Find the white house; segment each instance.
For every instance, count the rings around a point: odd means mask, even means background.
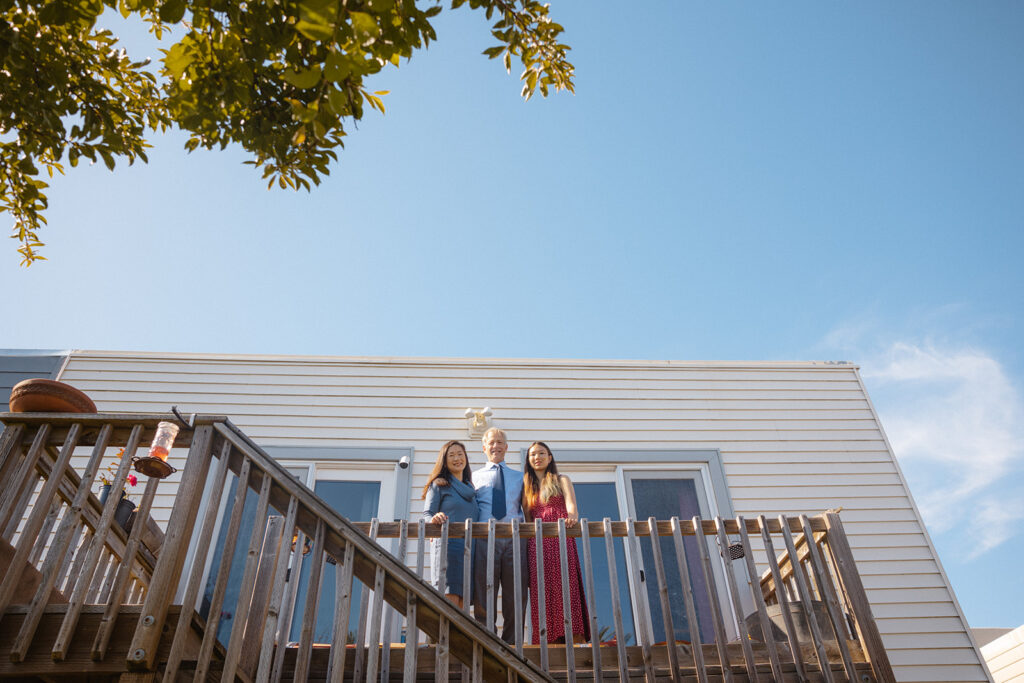
[[[469,437],[466,410],[492,409],[491,422],[510,434],[509,463],[517,465],[530,442],[540,439],[550,444],[560,468],[576,481],[582,516],[592,519],[657,517],[790,515],[842,508],[841,515],[898,681],[991,681],[964,617],[855,365],[844,362],[730,362],[371,358],[75,351],[64,353],[0,355],[0,381],[9,385],[22,376],[50,375],[85,391],[103,412],[165,412],[174,405],[184,413],[223,414],[342,513],[353,519],[416,519],[422,504],[418,497],[441,444],[452,437],[465,440],[474,466],[484,461],[478,439]],[[165,523],[173,502],[174,486],[161,488],[152,516]]]

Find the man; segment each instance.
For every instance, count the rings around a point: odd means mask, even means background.
[[[505,431],[492,427],[481,437],[487,464],[473,472],[472,478],[479,505],[479,521],[486,522],[493,518],[499,523],[510,522],[514,519],[523,520],[521,501],[523,486],[523,472],[511,469],[504,461],[508,445]],[[514,553],[511,538],[496,538],[494,556],[494,603],[487,606],[487,542],[477,542],[474,551],[474,575],[473,602],[475,619],[487,626],[487,609],[496,609],[500,591],[503,621],[501,636],[506,643],[515,643],[515,622]],[[520,541],[520,607],[524,625],[528,616],[525,610],[529,583],[525,544]]]

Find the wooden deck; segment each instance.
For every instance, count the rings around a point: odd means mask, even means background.
[[[381,522],[354,523],[339,516],[225,418],[202,415],[180,432],[175,446],[189,451],[165,535],[151,523],[149,515],[159,480],[149,479],[129,534],[113,523],[115,499],[102,506],[92,493],[99,465],[121,446],[126,449],[113,483],[117,491],[159,421],[176,419],[169,415],[0,414],[5,426],[0,442],[0,641],[0,678],[145,681],[166,680],[455,680],[480,681],[602,680],[745,683],[749,681],[894,682],[893,675],[837,513],[791,518],[590,521],[568,530],[564,524],[472,524],[452,526]],[[600,633],[596,613],[603,604],[616,617],[600,637],[606,642],[531,645],[502,643],[491,624],[482,625],[448,602],[423,579],[426,539],[455,533],[492,548],[496,538],[554,537],[563,548],[578,537],[592,632]],[[207,568],[205,552],[192,562],[189,547],[209,548],[220,518],[218,502],[230,475],[238,480],[237,494],[229,501],[221,559]],[[681,623],[704,625],[691,629],[690,642],[654,643],[653,632],[676,634]],[[89,465],[80,473],[69,468],[70,456],[78,450],[89,453]],[[325,644],[316,632],[318,610],[334,625]],[[562,614],[541,614],[541,633],[552,619],[571,623],[567,600]],[[595,566],[607,552],[607,585],[595,584]],[[305,563],[309,580],[304,605],[295,599]],[[624,553],[630,571],[616,575],[615,553]],[[323,598],[324,577],[333,574],[333,602]],[[245,600],[226,605],[228,581]],[[619,585],[629,585],[634,605],[622,604]],[[205,589],[204,620],[191,609]],[[241,525],[245,509],[254,510],[257,524]],[[759,574],[754,563],[755,550],[768,564]],[[231,574],[236,547],[245,559]],[[775,606],[781,616],[773,627],[767,612]],[[394,555],[380,543],[394,538]],[[527,614],[504,615],[526,624]],[[230,611],[228,634],[220,621]],[[627,633],[624,614],[636,628]]]

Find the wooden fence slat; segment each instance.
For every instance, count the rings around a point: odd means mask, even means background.
[[[808,541],[810,563],[818,588],[818,592],[826,606],[849,683],[857,682],[857,674],[854,667],[847,643],[846,630],[840,609],[835,595],[825,579],[827,568],[825,567],[807,517],[806,515],[800,515],[800,519],[805,528],[804,534]]]
[[[592,667],[592,673],[595,681],[599,683],[603,682],[603,673],[601,659],[599,631],[599,623],[596,611],[596,600],[588,519],[583,518],[579,523],[582,534],[582,544],[584,560],[583,572],[587,606],[590,620]]]
[[[609,517],[605,517],[602,524],[608,564],[610,591],[612,603],[614,625],[616,638],[617,660],[620,681],[625,682],[629,680],[621,602],[619,596],[619,583],[617,575],[617,569],[612,522]]]
[[[732,601],[742,651],[749,678],[754,683],[760,683],[760,679],[757,669],[743,613],[743,609],[738,588],[733,571],[733,560],[730,554],[730,541],[726,535],[724,521],[720,516],[715,516],[718,542],[724,562],[725,574],[727,587]]]
[[[839,515],[834,512],[828,512],[823,515],[827,531],[827,537],[830,549],[836,561],[836,572],[850,600],[850,606],[854,613],[858,637],[870,664],[876,683],[895,683],[896,679],[875,621],[862,583]]]
[[[655,517],[649,517],[648,523],[651,534],[652,551],[655,567],[666,638],[666,648],[671,677],[674,683],[681,683],[681,680],[673,619],[671,612],[671,605],[669,597],[669,591],[656,521]]]
[[[108,423],[101,428],[91,455],[70,508],[65,513],[41,570],[40,582],[18,634],[17,641],[31,642],[33,638],[52,591],[59,582],[72,558],[82,526],[82,508],[89,496],[92,483],[113,430],[112,426]],[[24,656],[16,646],[17,661],[24,661]]]
[[[683,598],[687,616],[688,628],[696,673],[699,683],[708,683],[708,676],[707,669],[703,654],[703,645],[694,600],[692,583],[682,533],[681,523],[678,517],[672,517],[671,526],[682,587]],[[779,682],[783,681],[780,677]]]
[[[534,538],[537,582],[537,595],[530,598],[532,600],[536,597],[538,616],[538,633],[534,635],[534,639],[539,641],[540,649],[540,660],[542,669],[549,670],[548,636],[547,630],[544,561],[543,527],[542,520],[538,518],[534,522]]]
[[[15,469],[21,455],[21,442],[26,430],[24,423],[5,424],[0,435],[0,481],[5,486],[2,490],[4,497],[8,495],[7,487],[13,480],[11,474]]]
[[[356,641],[353,680],[363,680],[364,672],[367,638],[366,630],[367,626],[367,614],[369,606],[369,598],[370,586],[364,583],[360,593],[360,607]],[[380,521],[374,517],[371,521],[369,536],[371,540],[376,541]]]
[[[757,612],[766,649],[768,654],[775,682],[783,680],[783,672],[778,651],[778,643],[772,635],[772,624],[768,617],[766,607],[753,557],[752,548],[744,519],[738,516],[737,524],[744,551],[745,566],[747,571],[748,583]]]
[[[438,554],[438,589],[443,595],[447,595],[447,551],[449,528],[449,521],[445,520],[441,525],[440,548]],[[445,674],[445,678],[441,680],[447,680],[448,662],[447,621],[444,621],[444,629],[445,645],[442,654],[441,639],[442,634],[439,629],[438,644],[435,653],[435,671],[440,672],[443,663]]]
[[[207,617],[205,631],[196,665],[195,680],[207,680],[213,650],[217,640],[217,635],[233,557],[238,538],[246,499],[249,488],[249,481],[251,470],[251,460],[243,457],[227,532],[219,566],[215,575],[216,580]]]
[[[636,625],[636,630],[640,644],[645,676],[648,683],[655,683],[656,678],[654,669],[651,637],[647,626],[651,623],[647,589],[641,575],[643,564],[639,543],[635,530],[635,520],[629,519],[627,523],[627,561],[633,569],[633,590],[640,623]]]
[[[329,667],[328,680],[332,683],[342,683],[344,679],[344,673],[348,642],[348,625],[350,620],[354,571],[355,546],[351,543],[347,543],[345,549],[343,558],[336,569],[336,591],[334,621],[334,627]]]
[[[697,544],[706,585],[712,620],[716,637],[716,644],[725,683],[733,683],[733,676],[730,659],[729,658],[723,618],[718,601],[719,592],[716,583],[704,535],[697,535]],[[702,520],[698,517],[693,517],[692,522],[695,529],[703,529]]]
[[[797,559],[797,551],[788,525],[786,516],[780,515],[779,520],[782,525],[782,534],[793,568],[793,577],[796,584],[801,606],[811,633],[814,647],[825,683],[833,683],[833,677],[822,634],[812,607],[812,598],[805,574],[801,564]],[[808,543],[813,544],[813,539],[808,539]]]
[[[558,537],[560,556],[560,567],[563,615],[563,628],[566,658],[566,669],[567,679],[572,683],[576,682],[576,675],[573,626],[572,622],[571,601],[568,562],[568,544],[566,534],[566,520],[562,517],[558,522]]]
[[[520,536],[520,520],[513,518],[511,522],[511,529],[513,560],[514,606],[515,648],[518,656],[522,657],[524,641],[524,602],[522,592],[522,542]]]
[[[249,618],[251,600],[254,595],[257,568],[267,528],[267,518],[272,480],[266,472],[259,472],[262,480],[245,561],[239,591],[238,603],[235,608],[231,630],[222,670],[222,680],[233,681],[241,655],[245,631]]]
[[[799,643],[796,634],[795,627],[789,605],[789,600],[783,582],[780,568],[776,555],[770,532],[763,515],[759,515],[758,520],[770,572],[773,578],[775,587],[775,593],[778,600],[786,630],[791,656],[794,662],[798,679],[802,681],[807,680],[807,676]]]
[[[219,504],[226,480],[231,445],[225,441],[222,446],[217,468],[215,472],[213,484],[209,489],[210,497],[196,547],[200,549],[191,569],[182,605],[185,614],[190,614],[197,602],[203,579],[203,570],[207,561],[201,550],[210,547],[214,530],[219,514]],[[165,669],[165,678],[170,681],[175,680],[191,629],[190,619],[179,618]]]
[[[110,639],[131,574],[131,568],[135,562],[145,524],[144,520],[148,519],[160,479],[149,478],[139,506],[135,524],[132,526],[124,557],[111,575],[117,574],[107,602],[107,606],[97,631],[92,650],[92,658],[97,661],[104,659]],[[25,642],[25,652],[30,642]]]

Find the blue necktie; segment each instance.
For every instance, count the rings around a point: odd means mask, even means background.
[[[503,519],[506,514],[506,502],[504,473],[502,465],[498,464],[498,475],[493,488],[492,511],[492,515],[495,519],[499,520]]]

